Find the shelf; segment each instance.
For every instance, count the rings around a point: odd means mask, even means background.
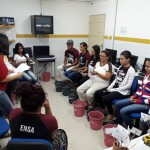
[[[0,25],[0,28],[11,28],[15,27],[15,25]]]

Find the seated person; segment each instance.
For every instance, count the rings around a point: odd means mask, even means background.
[[[64,74],[66,70],[74,69],[73,68],[74,66],[78,64],[79,60],[79,51],[73,47],[73,42],[74,44],[73,40],[68,40],[66,44],[67,44],[67,50],[65,52],[64,60],[64,64],[58,66],[57,69],[59,71],[60,75],[63,80],[68,79]]]
[[[81,70],[78,72],[74,73],[74,75],[72,77],[72,81],[78,85],[81,85],[82,84],[90,78],[88,75],[88,69],[90,72],[91,68],[93,71],[93,68],[95,65],[99,60],[100,47],[98,45],[94,45],[93,47],[92,45],[91,56],[88,62],[88,66],[87,66],[82,70]]]
[[[105,122],[107,122],[112,121],[112,120],[114,116],[112,105],[112,101],[115,99],[122,99],[127,98],[130,94],[131,87],[135,76],[135,72],[134,68],[130,65],[130,62],[132,58],[132,54],[128,51],[123,51],[120,55],[120,62],[121,66],[119,68],[117,72],[117,74],[114,80],[110,85],[108,88],[103,89],[96,91],[95,96],[95,102],[99,104],[102,109],[103,112],[105,108],[106,105],[108,112],[108,114],[105,120]]]
[[[16,96],[21,103],[21,108],[17,108],[12,111],[9,118],[10,123],[11,137],[14,138],[31,138],[44,139],[50,141],[53,145],[53,147],[59,150],[64,146],[64,150],[67,150],[67,137],[66,133],[62,129],[58,129],[58,124],[56,119],[53,115],[50,108],[49,101],[46,94],[43,89],[41,85],[34,84],[34,85],[28,82],[23,82],[18,85],[18,86],[16,90]],[[43,106],[45,109],[45,114],[41,114],[41,110]]]
[[[90,55],[87,49],[87,43],[83,42],[81,43],[80,44],[80,50],[81,52],[79,58],[79,63],[75,66],[74,67],[72,70],[66,70],[65,75],[67,77],[72,81],[73,81],[73,76],[77,71],[78,73],[83,70],[84,70],[88,63],[89,58],[90,60]]]
[[[7,94],[11,100],[13,102],[11,98],[11,95],[17,86],[18,82],[19,79],[14,79],[16,80],[13,80],[9,82],[8,83],[5,91],[6,91]],[[16,68],[10,63],[7,56],[9,55],[7,54],[5,55],[4,56],[4,62],[8,69],[8,75],[11,75],[9,74],[14,73]]]
[[[24,63],[27,65],[29,65],[30,61],[29,55],[26,53],[25,53],[23,45],[21,43],[17,43],[15,46],[15,50],[17,54],[15,54],[14,59],[14,66],[17,67],[21,64]],[[35,84],[37,82],[37,78],[32,71],[28,70],[27,70],[23,72],[23,79],[24,79],[32,83],[33,84]]]
[[[4,55],[6,55],[6,53],[9,53],[9,44],[8,37],[5,35],[1,33],[0,34],[0,72],[1,70],[0,75],[0,116],[1,116],[5,115],[3,116],[9,117],[10,113],[13,110],[13,106],[11,102],[9,97],[8,96],[5,91],[7,87],[8,82],[12,81],[21,77],[22,77],[23,74],[22,73],[18,73],[15,75],[9,76],[8,74],[9,72],[7,67],[5,63],[4,62]]]
[[[90,79],[85,82],[80,86],[77,88],[77,92],[80,99],[81,100],[87,101],[89,105],[89,110],[93,105],[93,98],[96,91],[103,88],[108,86],[110,78],[112,74],[112,65],[109,60],[109,53],[106,51],[102,51],[100,55],[100,61],[96,63],[95,67],[93,71],[91,71],[92,76],[93,75]]]
[[[116,110],[117,123],[119,124],[123,124],[121,123],[124,122],[127,128],[128,126],[132,127],[132,123],[130,115],[132,113],[139,113],[143,112],[144,113],[148,113],[148,112],[150,108],[150,59],[147,59],[145,66],[146,74],[142,82],[142,83],[137,91],[134,95],[129,98],[116,102],[115,106]]]

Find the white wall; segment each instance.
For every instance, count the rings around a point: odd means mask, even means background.
[[[150,29],[149,31],[150,23],[149,17],[150,11],[149,7],[150,5],[150,1],[148,0],[118,0],[117,16],[116,22],[115,35],[116,36],[127,37],[134,38],[149,39],[150,37]],[[91,9],[91,14],[106,14],[106,18],[105,35],[112,36],[113,36],[114,29],[115,9],[116,2],[117,0],[100,0],[96,2],[95,1]],[[150,44],[144,44],[132,42],[120,41],[114,41],[114,48],[112,44],[112,40],[105,40],[104,43],[104,48],[108,47],[109,48],[113,48],[118,50],[118,57],[120,53],[120,52],[124,50],[129,50],[135,55],[139,56],[138,61],[139,63],[143,64],[145,56],[146,57],[150,57]]]
[[[106,14],[105,35],[113,36],[114,30],[115,17],[116,9],[116,0],[99,0],[92,3],[94,4],[89,3],[77,2],[69,2],[58,0],[54,1],[48,0],[43,0],[42,10],[40,0],[1,0],[0,11],[1,16],[9,16],[15,18],[15,28],[10,30],[16,34],[31,34],[30,21],[30,15],[39,15],[42,11],[43,15],[54,15],[54,34],[88,34],[89,22],[88,24],[89,15]],[[119,36],[137,38],[149,39],[150,35],[149,30],[150,23],[149,18],[150,10],[149,8],[150,4],[150,0],[118,0],[118,9],[115,32],[115,36]],[[63,54],[66,48],[66,42],[69,38],[51,38],[47,39],[29,38],[16,38],[16,42],[22,42],[26,46],[31,46],[40,44],[43,45],[50,45],[51,53],[56,55],[58,58],[57,65],[61,64],[63,60]],[[143,44],[139,43],[118,41],[114,41],[114,49],[118,49],[118,56],[121,51],[126,49],[130,50],[134,55],[139,55],[139,62],[143,63],[145,57],[148,57],[150,54],[149,50],[150,48],[150,44]],[[87,42],[87,38],[73,38],[75,43],[74,47],[79,48],[79,43],[83,41]],[[112,40],[104,40],[104,48],[112,48],[113,42]],[[15,44],[13,42],[10,46],[10,53],[11,51]]]
[[[130,37],[146,39],[150,39],[150,22],[149,17],[150,11],[149,7],[150,5],[150,1],[148,0],[125,0],[119,0],[118,3],[118,9],[116,27],[116,31],[115,35],[118,36]],[[115,48],[121,51],[124,49],[128,49],[135,55],[139,56],[138,61],[139,62],[142,64],[144,62],[144,58],[146,57],[150,57],[150,44],[144,44],[129,42],[122,42],[116,41],[115,44]],[[122,33],[121,29],[125,29],[124,33],[123,31]]]
[[[88,22],[89,18],[90,10],[90,4],[88,3],[77,2],[59,1],[54,1],[44,0],[43,3],[43,15],[50,15],[54,16],[54,33],[57,34],[88,34],[88,30],[89,26]]]

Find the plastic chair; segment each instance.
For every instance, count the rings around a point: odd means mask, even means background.
[[[141,116],[141,113],[131,113],[130,116],[132,119],[135,119],[135,127],[138,128],[139,128],[139,124]]]
[[[7,146],[7,150],[52,150],[52,145],[49,141],[42,139],[29,139],[17,138],[13,138],[15,139],[11,139],[8,143]]]
[[[10,129],[9,125],[5,119],[1,117],[0,118],[0,138],[6,137],[5,136],[7,132],[8,134],[9,129]]]
[[[136,75],[135,77],[132,84],[131,89],[130,97],[133,93],[135,93],[138,87],[138,77]],[[116,99],[112,101],[112,105],[115,105],[116,102],[120,100],[121,99]]]

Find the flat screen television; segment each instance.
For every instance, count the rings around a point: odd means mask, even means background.
[[[31,18],[31,33],[36,34],[53,34],[53,16],[49,16],[37,15],[32,15]]]
[[[110,56],[111,63],[114,65],[116,63],[117,51],[117,50],[105,48],[107,49],[104,50],[108,51],[108,52]]]

